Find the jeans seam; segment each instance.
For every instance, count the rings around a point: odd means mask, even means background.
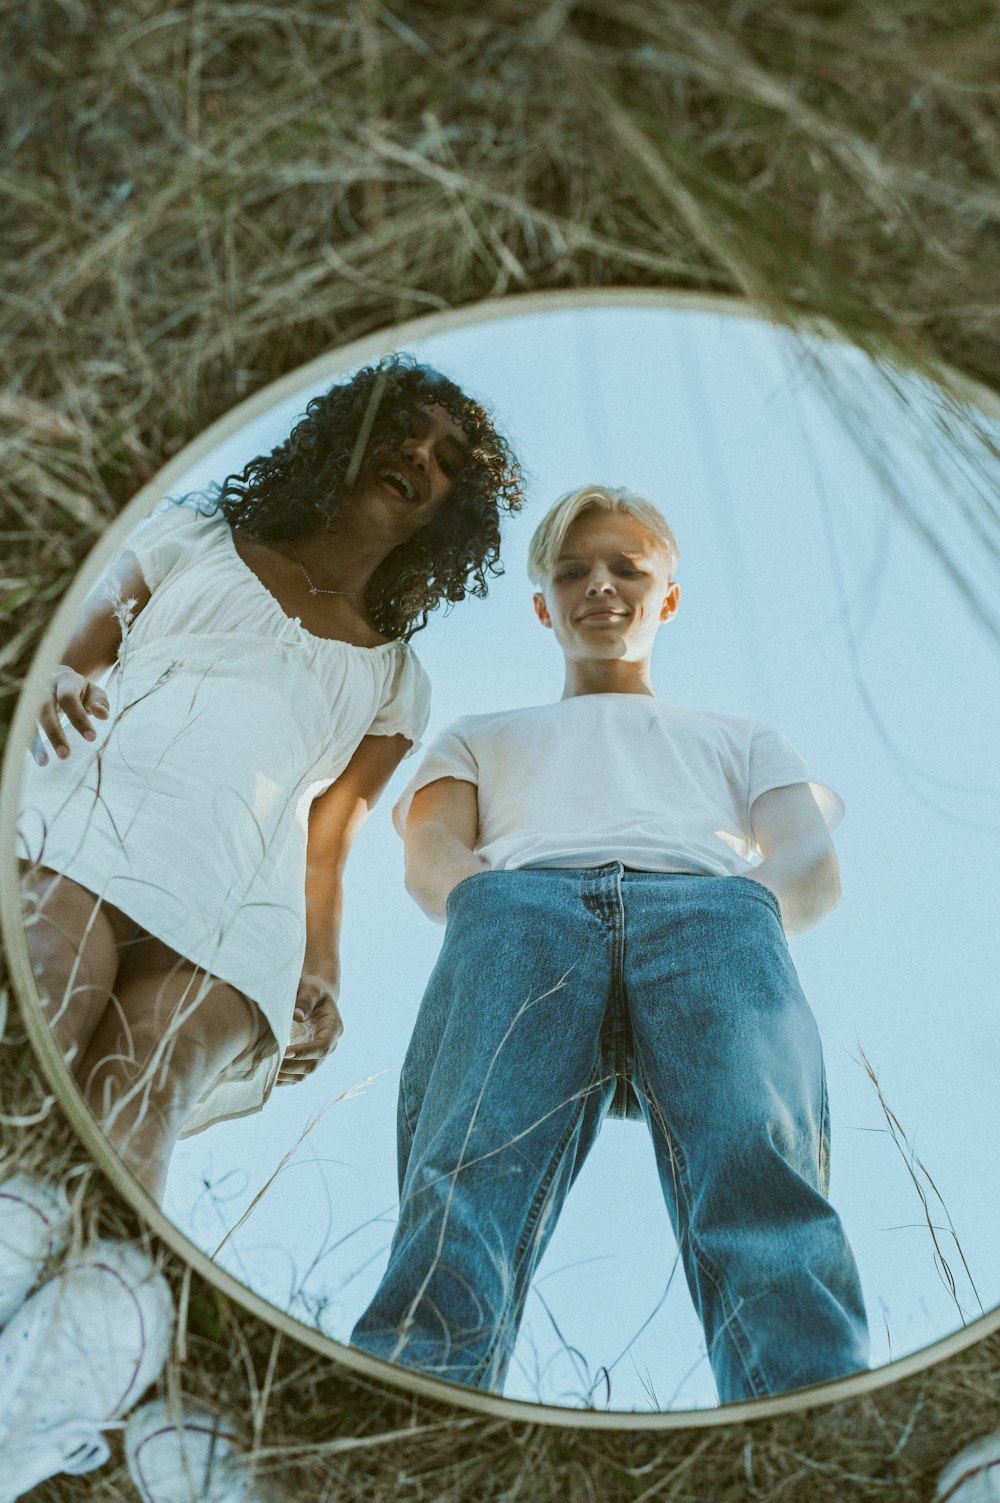
[[[818,1184],[822,1194],[827,1198],[830,1176],[830,1144],[831,1138],[830,1125],[829,1097],[825,1069],[821,1067],[821,1106],[818,1157]]]
[[[637,1058],[636,1064],[643,1092],[653,1108],[669,1145],[672,1159],[677,1171],[675,1194],[683,1194],[686,1223],[686,1234],[691,1254],[701,1271],[711,1282],[715,1288],[724,1312],[724,1320],[719,1334],[729,1334],[740,1357],[749,1383],[756,1396],[763,1396],[770,1392],[766,1378],[759,1364],[752,1356],[753,1347],[748,1334],[730,1298],[725,1279],[701,1247],[692,1227],[690,1177],[684,1153],[675,1135],[670,1128],[666,1116],[647,1081],[641,1060]],[[707,1353],[711,1364],[711,1349]]]
[[[610,909],[611,929],[611,982],[609,1006],[612,1012],[612,1067],[615,1075],[612,1108],[625,1092],[623,1099],[627,1102],[629,1089],[628,1051],[626,1041],[629,1033],[627,999],[625,979],[626,916],[622,880],[623,873],[619,872],[616,879],[615,906]]]
[[[400,1100],[402,1105],[404,1120],[412,1141],[416,1131],[416,1119],[419,1115],[419,1111],[415,1116],[411,1113],[408,1098],[407,1077],[404,1069],[400,1078]]]

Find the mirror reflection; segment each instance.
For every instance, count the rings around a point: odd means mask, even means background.
[[[819,1382],[920,1348],[994,1305],[987,1151],[975,1118],[996,1029],[992,1013],[997,792],[988,753],[997,705],[995,643],[970,605],[988,579],[975,537],[975,469],[934,431],[935,392],[915,380],[890,384],[861,356],[733,315],[651,306],[534,312],[421,339],[407,361],[387,359],[296,394],[204,456],[151,518],[137,519],[61,651],[21,794],[26,935],[49,1020],[76,1081],[119,1154],[189,1237],[254,1290],[332,1337],[447,1378],[549,1403],[635,1409],[700,1407]],[[962,589],[941,558],[963,559]]]

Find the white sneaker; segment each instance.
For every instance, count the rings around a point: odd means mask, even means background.
[[[25,1300],[47,1262],[63,1249],[68,1236],[70,1207],[63,1189],[18,1172],[0,1182],[0,1327],[4,1326]]]
[[[100,1431],[126,1412],[163,1370],[174,1320],[169,1286],[144,1253],[131,1246],[100,1240],[65,1266],[21,1307],[0,1336],[0,1454],[3,1458],[0,1503],[11,1503],[38,1483],[60,1472],[85,1473],[104,1463],[110,1454]]]
[[[977,1503],[996,1503],[1000,1498],[1000,1431],[995,1431],[970,1445],[957,1455],[942,1472],[938,1480],[935,1503]]]
[[[259,1493],[250,1490],[246,1461],[235,1428],[226,1418],[204,1404],[186,1397],[179,1408],[163,1400],[153,1400],[133,1412],[124,1431],[128,1471],[144,1503],[262,1503]]]

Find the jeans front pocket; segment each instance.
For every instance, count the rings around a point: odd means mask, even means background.
[[[763,883],[747,875],[741,874],[736,874],[736,880],[749,885],[757,897],[762,896],[768,901],[779,921],[783,923],[780,903],[775,893]]]
[[[448,893],[445,906],[446,921],[450,914],[454,900],[460,895],[459,902],[466,896],[469,889],[484,877],[499,875],[499,870],[484,866],[482,870],[472,873],[459,881]]]

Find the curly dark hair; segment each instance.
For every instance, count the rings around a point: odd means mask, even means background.
[[[407,640],[426,625],[427,614],[441,603],[487,595],[487,575],[499,575],[500,513],[518,510],[524,502],[520,464],[482,405],[464,394],[454,382],[408,355],[393,354],[311,400],[289,437],[270,452],[249,462],[241,473],[228,476],[203,510],[223,513],[232,528],[263,540],[292,541],[320,525],[332,531],[347,506],[363,456],[379,443],[399,444],[412,430],[415,409],[435,403],[443,407],[464,432],[470,449],[455,477],[446,503],[434,519],[384,559],[369,583],[364,602],[377,629],[387,637]]]

